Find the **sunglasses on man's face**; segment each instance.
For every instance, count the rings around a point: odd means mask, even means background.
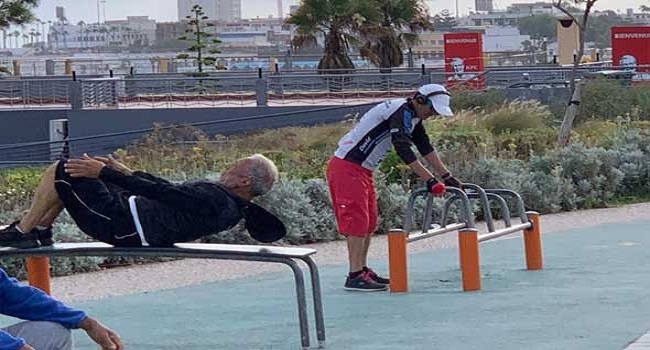
[[[434,109],[433,102],[432,103],[431,99],[427,99],[427,104],[431,111],[434,112],[435,112],[435,107]]]

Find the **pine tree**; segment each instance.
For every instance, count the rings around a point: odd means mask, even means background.
[[[205,13],[200,5],[194,5],[191,10],[192,14],[186,17],[188,21],[188,28],[184,31],[187,34],[177,39],[184,41],[188,41],[192,45],[186,50],[196,55],[185,53],[177,55],[177,59],[193,59],[197,61],[198,65],[198,72],[203,73],[204,65],[215,65],[217,58],[206,54],[215,54],[220,52],[215,46],[221,42],[220,40],[211,38],[215,35],[206,32],[206,28],[214,26],[214,24],[208,22],[209,17],[205,15]]]

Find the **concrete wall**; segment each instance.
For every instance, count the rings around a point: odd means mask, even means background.
[[[23,143],[44,141],[49,139],[49,120],[58,119],[66,119],[68,110],[23,110],[21,111],[4,111],[0,112],[0,145],[7,144]]]
[[[352,113],[365,113],[373,104],[353,106],[297,107],[245,107],[198,109],[125,110],[70,111],[68,114],[69,120],[70,149],[73,154],[79,154],[86,152],[97,154],[110,152],[140,138],[151,130],[154,124],[169,125],[186,125],[191,124],[201,129],[211,136],[218,134],[227,135],[249,131],[297,125],[303,126],[327,123],[342,120]],[[277,115],[283,113],[292,113],[287,115]]]

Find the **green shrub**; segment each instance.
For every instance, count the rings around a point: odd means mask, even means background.
[[[650,87],[646,86],[639,86],[623,87],[616,81],[597,79],[588,83],[585,87],[583,92],[582,101],[576,121],[581,122],[590,119],[615,119],[620,116],[628,116],[636,120],[650,120]]]
[[[505,104],[500,108],[494,111],[486,113],[482,120],[485,128],[496,134],[509,133],[525,130],[536,129],[543,129],[552,119],[552,115],[547,107],[536,101],[514,101]]]
[[[506,97],[501,90],[493,89],[483,91],[467,90],[460,89],[452,91],[451,105],[452,109],[456,112],[463,110],[470,110],[479,109],[489,111],[497,109],[506,101]]]

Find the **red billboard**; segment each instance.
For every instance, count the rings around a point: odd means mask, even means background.
[[[611,31],[612,43],[612,52],[613,66],[619,67],[620,69],[634,72],[633,81],[650,83],[650,26],[638,26],[634,27],[612,27]]]
[[[484,79],[482,75],[484,68],[483,53],[482,34],[478,32],[462,32],[460,33],[450,33],[444,34],[445,68],[447,83],[447,87],[462,87],[478,89],[484,88]]]

